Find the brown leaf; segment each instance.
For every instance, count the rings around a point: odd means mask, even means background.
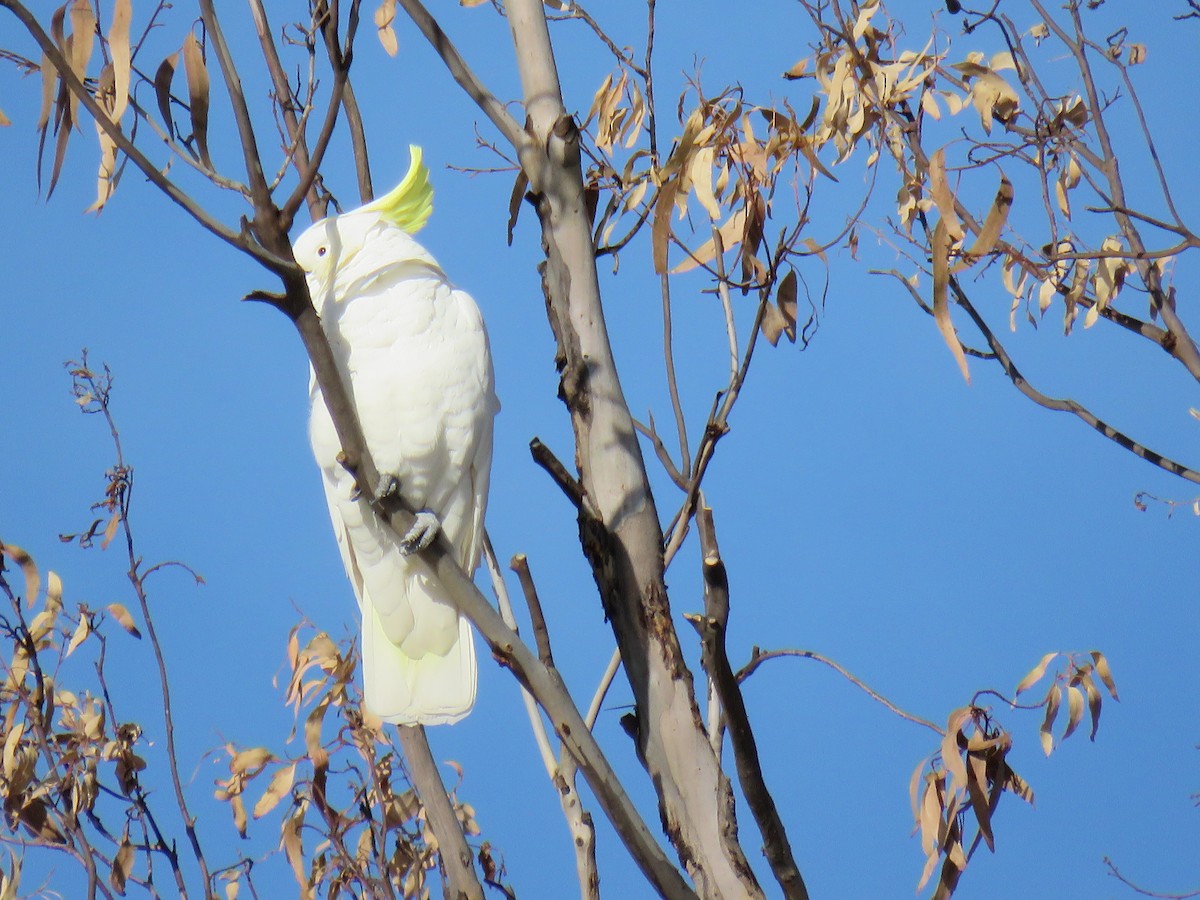
[[[247,837],[247,829],[248,821],[244,803],[241,794],[236,794],[230,797],[230,802],[231,810],[235,827],[242,838]]]
[[[74,652],[91,633],[90,621],[87,614],[81,612],[80,619],[66,650],[66,655],[69,656]]]
[[[1014,191],[1011,182],[1002,173],[1001,182],[992,206],[982,226],[975,242],[967,252],[967,256],[977,258],[991,251],[997,241],[1006,222],[1014,200]],[[968,262],[959,267],[965,267]]]
[[[1108,662],[1104,654],[1099,651],[1091,651],[1090,653],[1095,665],[1095,670],[1108,690],[1113,699],[1119,701],[1119,697],[1117,691]]]
[[[966,768],[961,756],[958,740],[961,729],[964,724],[971,716],[971,711],[969,707],[963,707],[952,712],[948,719],[945,735],[941,743],[941,753],[943,764],[951,777],[950,790],[967,786],[967,775]]]
[[[113,71],[114,106],[110,116],[114,122],[119,122],[128,104],[130,83],[131,67],[130,29],[132,17],[132,9],[131,0],[115,0],[113,7],[112,18],[108,38],[109,49]]]
[[[1068,724],[1060,740],[1064,741],[1072,735],[1082,720],[1084,708],[1084,694],[1077,687],[1068,685],[1066,689],[1068,701]]]
[[[991,824],[991,815],[990,800],[987,791],[986,759],[981,755],[969,754],[967,759],[968,765],[967,787],[972,808],[979,826],[980,831],[990,851],[995,852],[994,839]]]
[[[82,84],[86,82],[87,68],[94,46],[97,20],[89,0],[74,0],[70,7],[71,35],[69,43],[70,52],[67,57],[73,72]],[[70,99],[71,118],[72,122],[78,121],[78,98],[72,93]]]
[[[175,131],[170,105],[171,96],[171,87],[180,54],[178,50],[163,60],[156,71],[154,79],[154,86],[158,109],[164,123],[168,136],[174,137]]]
[[[1058,655],[1057,652],[1045,654],[1040,661],[1020,682],[1015,689],[1014,696],[1018,696],[1023,692],[1031,687],[1044,676],[1050,662]]]
[[[528,177],[522,168],[518,171],[510,198],[508,210],[509,214],[507,225],[507,242],[510,247],[513,241],[514,232],[523,200],[529,185]]]
[[[790,69],[783,73],[784,78],[790,80],[796,80],[804,77],[807,69],[809,60],[807,58],[803,58],[793,65]]]
[[[118,894],[124,896],[127,879],[131,873],[135,859],[134,849],[129,840],[127,831],[123,836],[118,851],[114,856],[109,878],[109,883]]]
[[[312,897],[305,871],[304,856],[301,835],[306,809],[302,806],[291,816],[286,819],[282,826],[282,842],[285,853],[300,888],[302,897]]]
[[[290,791],[294,780],[296,765],[284,766],[275,772],[266,790],[253,809],[253,818],[258,819],[270,812]]]
[[[727,251],[741,242],[745,231],[746,215],[746,208],[738,208],[718,230],[722,249]],[[671,270],[671,275],[685,272],[707,263],[717,256],[717,238],[715,237],[689,253],[688,257]]]
[[[194,33],[189,33],[184,42],[182,50],[189,95],[190,116],[192,127],[192,136],[200,160],[207,168],[213,169],[207,140],[209,105],[210,79],[203,57],[203,51]]]
[[[389,56],[396,56],[398,52],[398,40],[393,27],[395,16],[396,0],[384,0],[376,10],[374,14],[374,20],[380,42]]]
[[[65,839],[53,821],[49,817],[48,808],[45,802],[39,798],[33,798],[25,806],[21,808],[17,815],[21,823],[35,838],[55,844],[66,844]]]
[[[1034,793],[1029,785],[1004,762],[1001,762],[1001,774],[998,780],[1003,788],[1033,806],[1035,802]]]
[[[25,583],[25,598],[27,608],[31,608],[36,600],[40,590],[40,575],[35,563],[27,552],[15,545],[0,542],[0,551],[21,568]]]
[[[231,773],[236,775],[259,770],[274,757],[266,747],[258,747],[239,751],[231,760],[229,766]]]
[[[798,294],[796,270],[790,269],[781,281],[776,293],[776,304],[786,323],[784,331],[790,342],[794,343],[797,335],[796,326],[798,314],[797,294]]]
[[[1061,695],[1060,686],[1056,683],[1052,683],[1044,701],[1046,711],[1040,731],[1040,739],[1044,754],[1048,757],[1053,749],[1053,738],[1052,731],[1061,701]]]
[[[1089,674],[1082,678],[1082,683],[1086,692],[1091,721],[1090,740],[1094,741],[1098,728],[1102,705],[1102,697]]]
[[[58,75],[57,70],[47,55],[43,54],[41,60],[41,106],[36,127],[38,131],[43,131],[48,125],[58,82]]]
[[[964,234],[956,209],[954,196],[950,189],[947,177],[945,163],[945,148],[939,148],[929,159],[929,182],[931,195],[943,221],[946,225],[947,233],[952,241],[962,240]]]
[[[103,536],[101,543],[101,549],[106,549],[115,535],[121,520],[120,513],[114,513],[107,524]]]
[[[131,615],[127,609],[121,603],[112,603],[107,605],[106,609],[129,634],[138,639],[142,638],[140,632],[137,628]]]
[[[949,235],[943,220],[939,219],[935,227],[932,242],[933,272],[933,311],[936,324],[958,365],[965,380],[970,384],[970,376],[966,358],[950,317],[948,304],[949,266]]]
[[[678,189],[678,183],[674,178],[661,185],[652,226],[652,256],[655,273],[662,275],[667,273],[668,249],[671,232],[671,217],[674,207],[675,196]]]

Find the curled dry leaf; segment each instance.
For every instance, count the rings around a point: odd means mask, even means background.
[[[949,314],[948,291],[950,269],[949,264],[949,235],[943,220],[939,219],[935,227],[932,239],[933,273],[933,310],[935,322],[945,342],[953,355],[966,382],[970,384],[970,375],[962,345],[958,338]]]
[[[70,9],[71,34],[67,47],[68,51],[66,55],[72,71],[81,83],[86,82],[88,64],[94,47],[97,20],[89,0],[75,0]],[[78,97],[72,93],[70,98],[71,122],[78,122]]]
[[[384,0],[376,10],[374,14],[374,20],[381,45],[389,56],[396,56],[398,52],[398,40],[393,26],[396,8],[396,0]]]
[[[253,812],[253,818],[258,819],[270,812],[291,790],[294,780],[296,767],[295,763],[279,768],[272,777],[267,789],[255,805]]]
[[[192,137],[199,160],[208,168],[213,169],[208,146],[208,129],[210,80],[200,44],[194,33],[189,33],[183,44],[182,52],[189,95],[189,104],[192,129]]]
[[[171,86],[178,62],[180,53],[177,51],[164,59],[157,68],[153,82],[158,109],[169,137],[174,137],[176,133],[173,122],[170,105],[171,101]]]
[[[970,753],[967,758],[967,788],[972,810],[976,818],[981,833],[990,851],[995,852],[994,837],[991,824],[992,799],[988,793],[987,759],[983,755]]]
[[[109,883],[117,893],[124,895],[126,882],[131,873],[135,859],[134,849],[129,839],[127,830],[122,838],[119,848],[114,856],[109,879]]]
[[[70,656],[83,642],[91,633],[90,618],[85,611],[82,611],[77,626],[69,642],[66,652],[66,656]]]
[[[1044,719],[1040,729],[1040,739],[1043,751],[1047,757],[1052,753],[1054,744],[1052,731],[1061,702],[1061,686],[1057,683],[1052,683],[1043,702],[1045,709]]]
[[[110,115],[113,121],[119,123],[128,105],[131,73],[131,58],[130,29],[132,18],[132,7],[131,0],[114,0],[112,18],[108,38],[109,51],[113,70],[113,87],[114,105]]]
[[[1044,675],[1051,661],[1058,656],[1058,652],[1052,652],[1044,655],[1037,665],[1026,674],[1018,684],[1014,692],[1014,696],[1018,696],[1038,682]]]
[[[107,611],[114,617],[124,630],[134,637],[140,639],[141,635],[135,624],[133,619],[126,607],[119,603],[113,603],[106,607]]]
[[[1094,742],[1098,728],[1102,705],[1102,696],[1089,675],[1082,678],[1082,683],[1086,693],[1091,722],[1089,739]]]
[[[20,547],[0,541],[0,552],[20,567],[25,581],[25,597],[27,607],[32,607],[40,591],[40,575],[36,565],[30,555]]]
[[[668,250],[671,233],[671,213],[674,206],[674,199],[678,189],[677,179],[671,179],[663,184],[660,190],[652,225],[652,255],[655,272],[660,275],[667,274]]]
[[[720,236],[720,242],[723,249],[728,250],[740,243],[744,234],[746,219],[746,212],[744,208],[738,208],[726,222],[717,229]],[[717,237],[713,237],[694,251],[690,251],[688,257],[671,270],[671,274],[679,274],[708,263],[717,256]]]
[[[1082,691],[1077,687],[1070,685],[1066,687],[1068,703],[1068,722],[1060,741],[1064,741],[1072,735],[1082,720],[1084,708],[1084,696]]]
[[[972,261],[990,252],[995,245],[1007,221],[1015,197],[1013,185],[1002,172],[1000,185],[992,205],[975,241],[966,254]],[[959,264],[955,271],[965,268],[970,262]]]
[[[1099,651],[1091,651],[1090,654],[1093,660],[1096,672],[1114,700],[1119,700],[1117,690],[1108,661],[1104,654]]]
[[[949,186],[945,163],[945,148],[940,148],[929,158],[929,184],[932,197],[951,240],[958,241],[964,237],[964,232],[956,210],[954,195]]]

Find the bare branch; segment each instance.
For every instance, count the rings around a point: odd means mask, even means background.
[[[1200,472],[1192,469],[1149,449],[1097,417],[1085,407],[1073,400],[1052,398],[1040,392],[1026,380],[994,333],[963,291],[956,278],[951,278],[950,286],[955,295],[956,302],[966,311],[982,334],[999,364],[1019,391],[1038,405],[1051,410],[1072,413],[1105,437],[1142,459],[1173,474],[1195,483],[1200,483]]]
[[[1200,896],[1200,889],[1181,893],[1165,893],[1152,891],[1144,888],[1131,881],[1121,873],[1111,858],[1104,856],[1103,861],[1108,870],[1110,876],[1114,877],[1137,894],[1159,900],[1189,900]]]
[[[708,671],[723,708],[729,731],[741,788],[762,835],[765,855],[785,897],[791,900],[807,900],[808,893],[792,853],[783,823],[765,781],[755,740],[738,682],[731,668],[725,646],[725,629],[729,611],[729,583],[724,563],[720,556],[711,509],[704,505],[697,514],[702,552],[706,611],[704,616],[686,616],[702,638]]]
[[[400,741],[412,780],[428,816],[430,825],[439,842],[439,852],[446,871],[449,896],[471,900],[483,900],[483,890],[474,867],[472,853],[467,844],[463,829],[450,802],[427,739],[423,726],[402,725],[397,727]]]
[[[927,720],[907,712],[897,706],[875,691],[839,664],[827,657],[813,651],[793,649],[784,649],[769,651],[762,651],[756,646],[752,652],[750,661],[735,674],[739,683],[749,677],[763,663],[772,659],[791,657],[815,660],[833,669],[872,698],[901,718],[929,729],[940,735],[944,735],[944,729]]]
[[[441,58],[452,76],[497,128],[514,147],[520,147],[525,141],[524,132],[520,125],[476,76],[435,19],[419,0],[399,0],[399,3]]]

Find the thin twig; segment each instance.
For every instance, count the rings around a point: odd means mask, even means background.
[[[932,722],[907,712],[888,700],[842,666],[829,658],[813,651],[794,649],[784,649],[769,651],[762,651],[756,646],[752,652],[750,661],[735,674],[739,683],[745,680],[761,665],[768,660],[788,657],[792,657],[815,660],[833,669],[880,704],[896,715],[905,720],[925,727],[944,737],[944,730]]]

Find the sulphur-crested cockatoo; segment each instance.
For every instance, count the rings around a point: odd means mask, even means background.
[[[400,724],[453,724],[471,709],[476,695],[476,659],[470,627],[418,553],[442,530],[468,575],[479,565],[490,471],[494,415],[498,409],[488,342],[480,312],[470,296],[454,287],[433,257],[410,236],[424,225],[432,210],[432,192],[419,147],[412,147],[409,173],[395,190],[365,206],[315,223],[296,240],[293,248],[344,380],[350,390],[374,463],[418,515],[417,525],[401,540],[357,494],[352,476],[337,460],[341,448],[321,392],[314,379],[310,391],[310,439],[323,481],[337,543],[360,608],[365,707],[384,720]]]

